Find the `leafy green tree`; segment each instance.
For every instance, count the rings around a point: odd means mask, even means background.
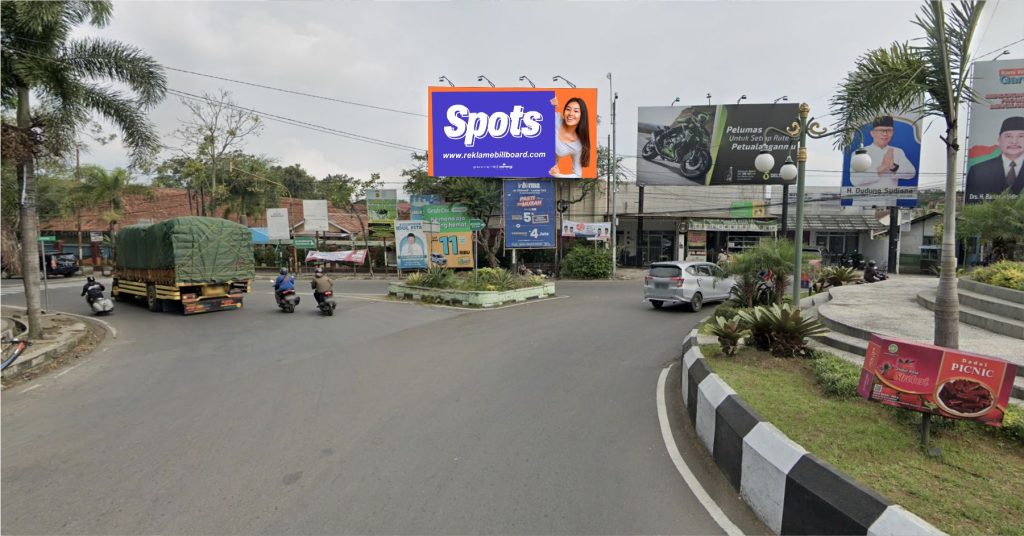
[[[144,160],[159,147],[159,137],[144,112],[164,98],[166,79],[158,63],[137,48],[119,42],[94,38],[71,38],[74,28],[84,23],[102,28],[110,21],[113,4],[107,0],[75,0],[38,2],[10,0],[0,4],[0,55],[0,98],[4,112],[15,112],[16,123],[3,122],[3,157],[16,161],[20,190],[20,218],[24,280],[30,339],[42,336],[39,283],[36,160],[42,153],[59,154],[73,148],[76,128],[96,113],[117,127],[134,160]],[[39,96],[42,106],[33,113],[31,95]]]
[[[993,245],[993,256],[998,259],[1016,260],[1024,235],[1024,196],[1015,196],[1004,193],[992,200],[982,203],[964,205],[958,223],[957,233],[960,238],[980,236],[982,240]]]
[[[832,100],[832,111],[837,117],[836,128],[848,134],[840,145],[849,145],[854,130],[882,115],[901,110],[919,111],[923,114],[943,118],[946,129],[940,137],[946,147],[946,172],[945,207],[955,207],[958,152],[959,111],[962,105],[977,100],[969,85],[970,48],[985,2],[964,0],[946,6],[941,0],[929,0],[913,22],[925,33],[918,45],[899,41],[887,47],[873,50],[860,57]],[[941,255],[941,272],[935,307],[934,341],[938,346],[958,348],[959,310],[957,292],[955,244],[956,210],[945,210],[944,226],[947,231],[943,237]]]
[[[84,197],[97,204],[104,205],[107,209],[101,216],[108,224],[108,233],[113,241],[115,227],[118,221],[122,220],[124,215],[124,197],[128,195],[152,195],[151,189],[147,186],[133,183],[130,172],[122,167],[109,171],[97,165],[82,166],[80,173],[83,179]]]
[[[317,182],[315,178],[302,168],[301,164],[294,164],[285,167],[281,166],[271,166],[268,172],[268,178],[272,179],[284,185],[292,197],[302,199],[312,199],[316,198],[317,186]]]
[[[267,208],[276,204],[280,196],[288,193],[283,191],[283,186],[274,183],[266,177],[271,163],[269,158],[239,153],[230,156],[228,169],[221,175],[225,177],[222,188],[218,192],[218,197],[224,208],[224,216],[228,217],[232,214],[238,214],[241,225],[248,225],[248,217],[264,214]]]

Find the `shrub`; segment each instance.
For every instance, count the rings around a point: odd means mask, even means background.
[[[998,430],[1000,434],[1019,443],[1024,444],[1024,409],[1018,406],[1010,405],[1005,409],[1002,427]]]
[[[603,248],[596,248],[588,244],[579,244],[570,249],[563,259],[562,264],[562,273],[566,276],[579,279],[601,279],[610,278],[612,271],[612,260],[610,252]]]
[[[837,356],[823,352],[812,351],[814,359],[810,361],[810,367],[815,376],[823,392],[827,396],[835,398],[854,398],[858,396],[857,390],[859,383],[861,368]]]
[[[851,283],[857,280],[854,268],[850,267],[835,266],[831,266],[822,270],[821,278],[830,286],[840,286]]]
[[[453,271],[447,268],[434,266],[430,268],[425,272],[421,272],[422,278],[419,286],[442,289],[447,289],[454,288],[457,282],[456,277]]]
[[[424,286],[423,284],[424,274],[419,272],[410,275],[405,279],[405,284],[412,286]]]
[[[727,319],[731,319],[737,314],[737,309],[728,303],[723,303],[716,308],[714,312],[714,317],[718,318],[719,317]]]
[[[746,331],[741,327],[738,320],[728,320],[722,317],[716,317],[710,324],[711,326],[710,333],[717,336],[721,348],[723,353],[728,356],[733,356],[736,352],[739,339],[746,335]]]
[[[1024,291],[1024,262],[1006,261],[1000,261],[989,266],[976,269],[971,274],[972,278],[980,282],[997,286]]]
[[[750,332],[747,338],[747,344],[755,347],[760,350],[765,351],[769,350],[771,342],[771,336],[772,324],[765,314],[765,307],[755,307],[757,308],[737,311],[736,317],[743,329]]]
[[[762,308],[770,326],[770,339],[769,348],[772,354],[778,357],[793,357],[809,355],[806,338],[829,331],[816,319],[803,318],[799,306],[785,305],[774,305],[769,308]]]

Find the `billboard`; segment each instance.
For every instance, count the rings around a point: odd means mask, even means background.
[[[443,204],[444,201],[442,196],[431,194],[410,194],[410,220],[416,221],[423,219],[422,207],[426,205]]]
[[[555,204],[553,183],[549,180],[504,180],[503,185],[503,204],[505,227],[505,247],[511,249],[551,249],[556,247],[555,221]]]
[[[394,226],[397,249],[397,260],[399,269],[425,269],[429,267],[429,243],[423,221],[395,221]]]
[[[454,268],[472,268],[474,265],[471,222],[471,217],[466,206],[458,204],[440,204],[422,206],[423,221],[432,223],[433,231],[430,235],[430,265],[435,266]]]
[[[329,231],[328,222],[328,209],[326,200],[311,200],[303,199],[304,231],[325,232]]]
[[[428,92],[428,172],[430,176],[455,176],[497,178],[543,178],[548,177],[597,178],[597,90],[592,88],[515,88],[429,87]]]
[[[763,130],[769,126],[784,129],[792,124],[798,117],[798,104],[782,103],[778,104],[710,105],[675,107],[639,107],[638,113],[637,164],[637,182],[646,185],[668,185],[677,186],[786,184],[775,169],[767,178],[754,168],[754,161],[764,144]],[[796,141],[779,134],[768,134],[767,146],[780,168],[790,150],[796,158]]]
[[[980,97],[979,102],[971,105],[968,138],[968,157],[965,196],[965,203],[977,203],[990,199],[1008,189],[1013,194],[1020,195],[1024,189],[1024,173],[1021,169],[1024,164],[1024,58],[1000,61],[975,62],[973,69],[973,89]]]
[[[585,238],[589,240],[595,240],[606,241],[610,239],[610,222],[578,222],[562,219],[561,236],[573,238]]]
[[[848,147],[844,153],[841,193],[841,206],[913,207],[917,206],[917,194],[921,145],[921,114],[893,114],[878,117],[875,121],[861,126],[858,130],[863,137],[864,147],[871,158],[870,168],[864,172],[853,172],[850,168],[851,156],[857,147]]]
[[[268,236],[268,240],[287,240],[291,239],[290,228],[287,208],[267,208]]]
[[[372,224],[377,223],[385,223],[389,224],[397,219],[397,190],[391,189],[386,190],[367,190],[366,199],[368,218],[368,222]]]

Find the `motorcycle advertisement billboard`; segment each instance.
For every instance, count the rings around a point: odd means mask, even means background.
[[[968,157],[966,173],[965,203],[979,203],[991,199],[1005,191],[1018,196],[1024,193],[1024,91],[1024,58],[1012,60],[975,62],[972,71],[973,89],[980,97],[978,102],[971,104],[967,147]]]
[[[782,103],[776,104],[708,105],[673,107],[642,107],[638,108],[637,167],[637,182],[646,185],[696,186],[787,184],[781,178],[777,169],[766,176],[755,169],[754,160],[765,144],[780,168],[790,151],[796,157],[796,142],[783,135],[771,133],[764,139],[764,129],[770,126],[784,130],[796,120],[798,113],[798,104]]]
[[[503,185],[503,204],[505,227],[505,249],[555,249],[555,204],[553,183],[549,180],[504,180]]]
[[[863,145],[872,161],[869,169],[864,172],[853,172],[850,166],[852,154],[860,145],[849,147],[844,151],[842,173],[841,206],[913,207],[917,205],[918,172],[921,149],[921,114],[896,114],[878,116],[873,122],[862,125],[859,129]]]
[[[428,246],[429,242],[424,227],[424,221],[394,221],[395,238],[397,245],[397,260],[399,269],[425,269],[429,267]]]
[[[453,176],[495,178],[597,178],[597,90],[592,88],[516,88],[428,87],[428,172],[430,176]]]

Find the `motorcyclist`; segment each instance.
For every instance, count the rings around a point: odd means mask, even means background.
[[[87,302],[91,305],[98,299],[103,298],[103,291],[105,291],[105,286],[98,282],[93,276],[89,276],[82,289],[81,296],[87,296]]]
[[[287,268],[280,268],[280,275],[276,278],[274,283],[275,297],[278,303],[280,303],[282,297],[282,293],[285,291],[294,289],[294,276],[289,275]]]
[[[887,279],[887,276],[882,272],[877,269],[876,261],[870,259],[865,269],[863,278],[866,282],[871,283],[881,281]]]
[[[315,271],[314,278],[311,282],[311,286],[314,292],[314,297],[318,305],[324,300],[326,292],[333,290],[333,283],[331,279],[325,275],[323,268],[317,268]]]

